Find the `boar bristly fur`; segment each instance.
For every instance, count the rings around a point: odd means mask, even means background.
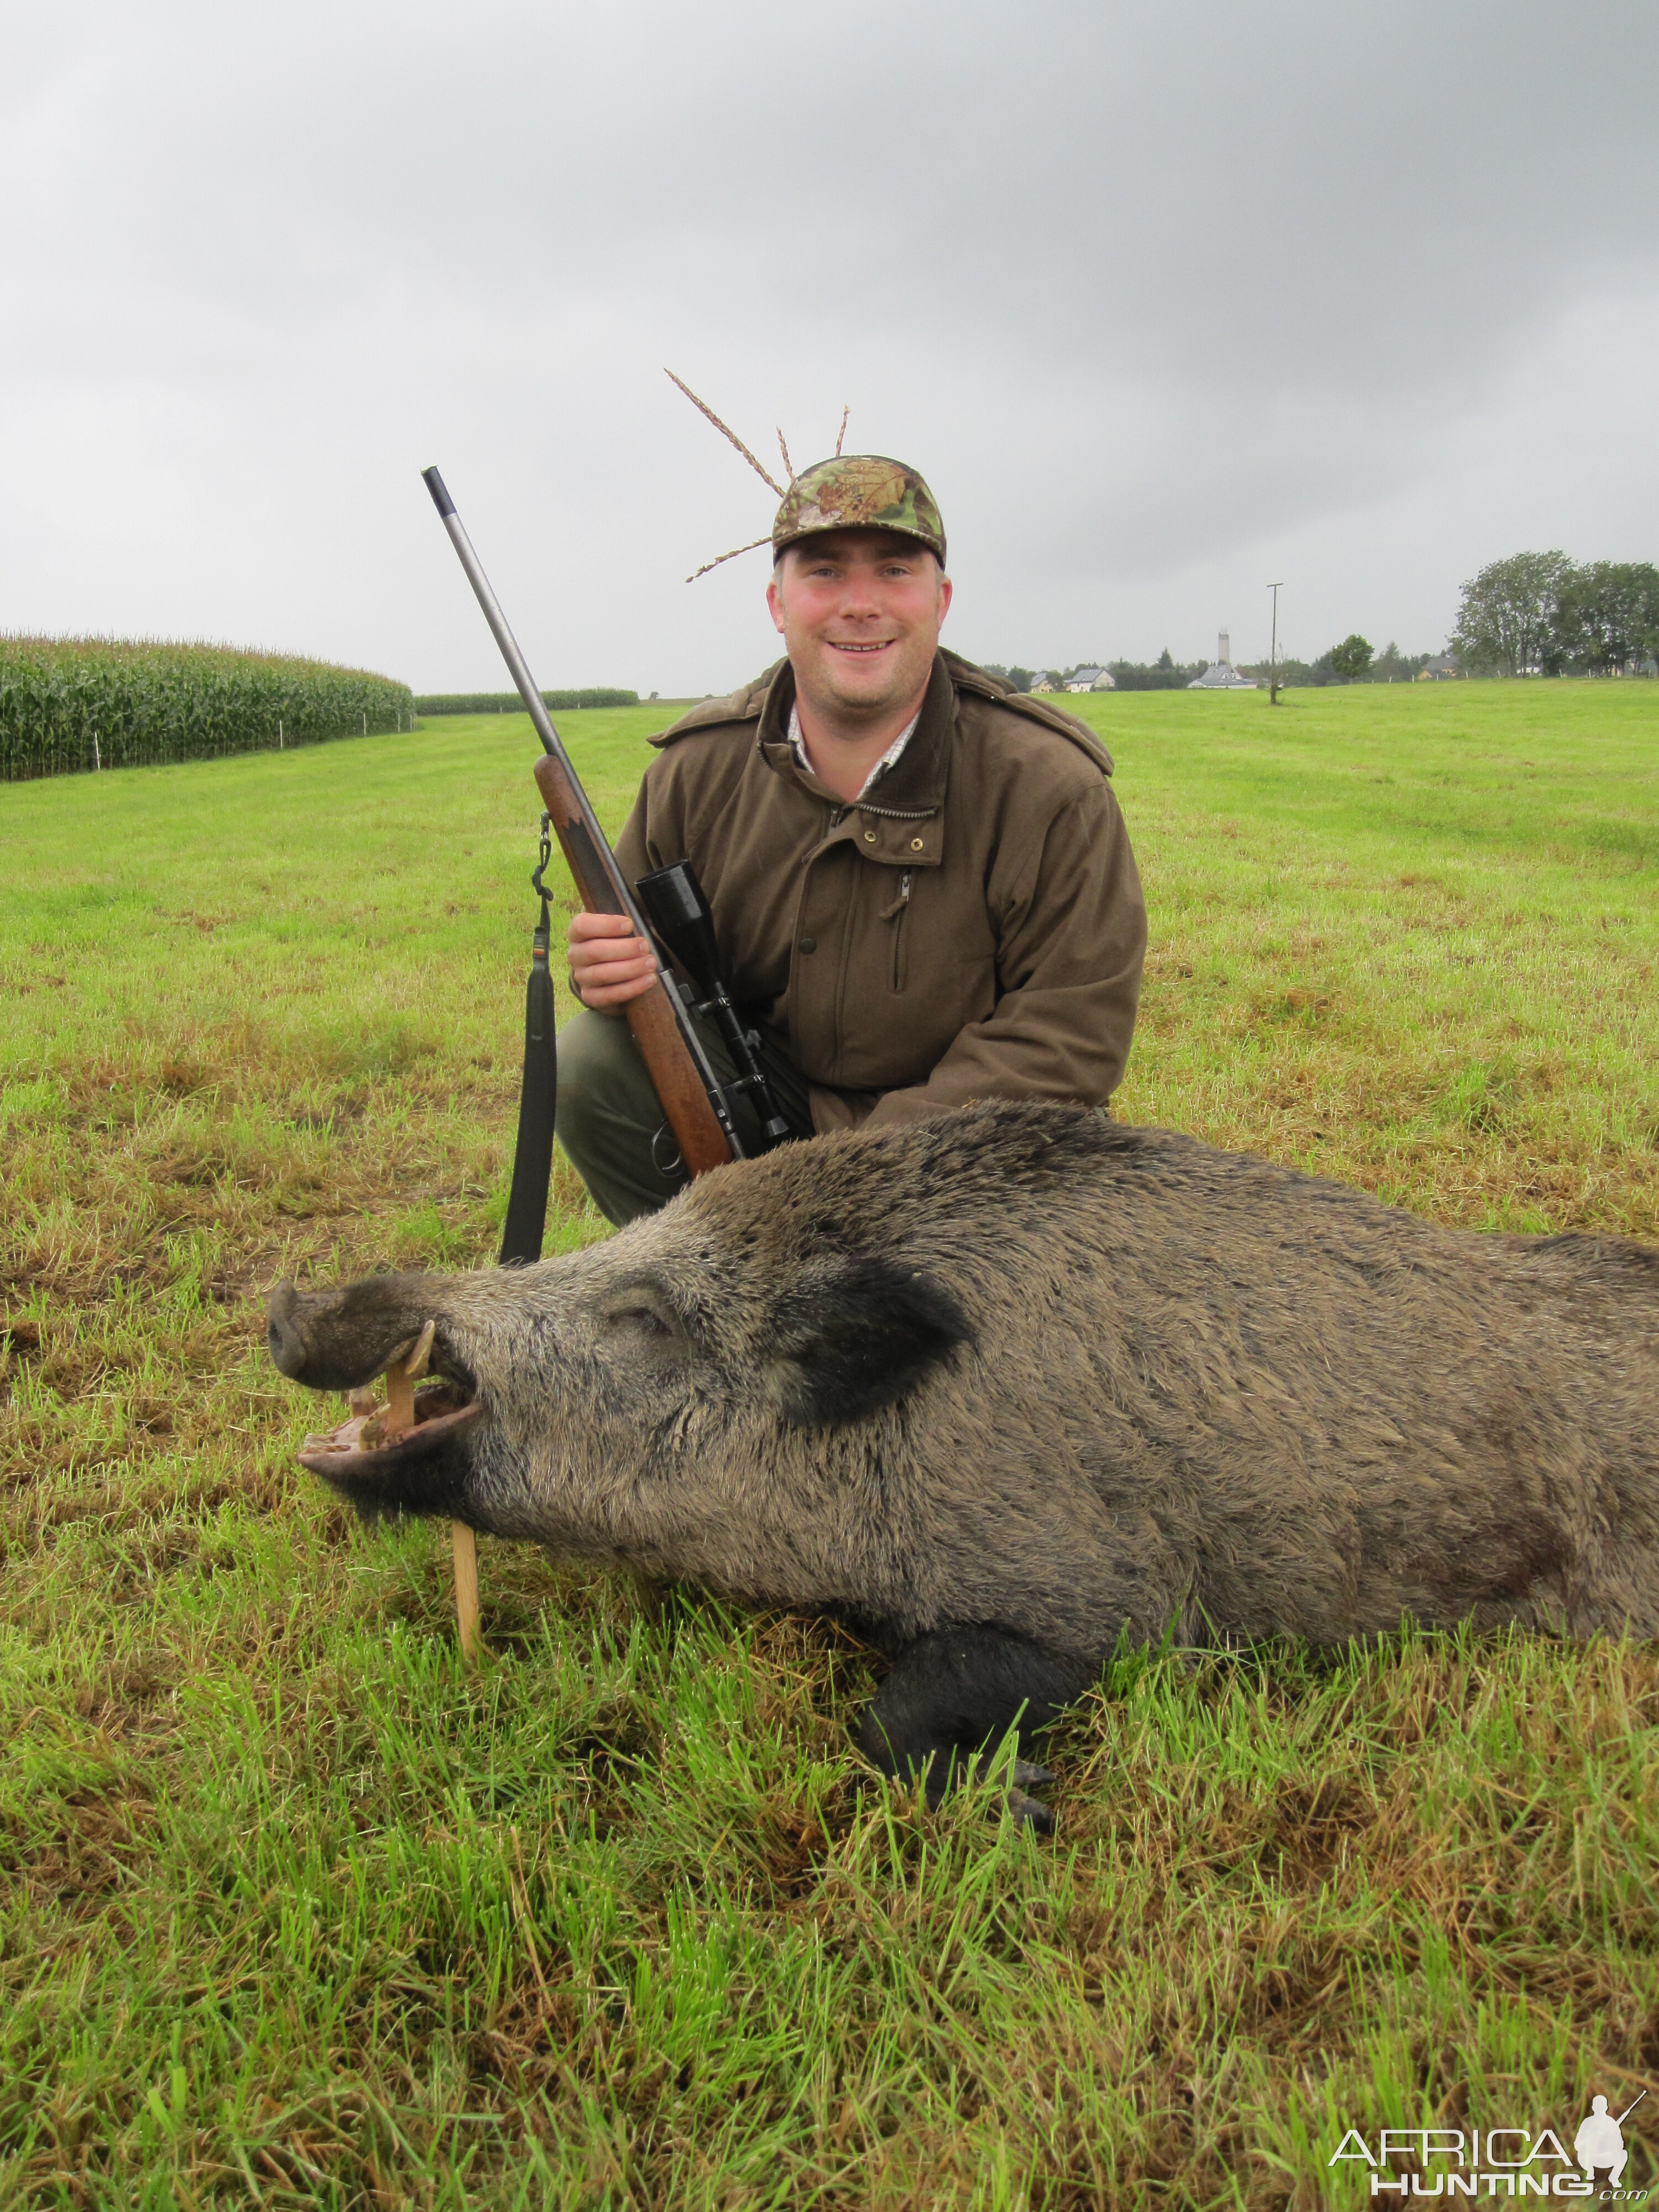
[[[1008,1680],[985,1711],[1019,1711],[1014,1646],[1034,1653],[1025,1703],[1048,1716],[1091,1678],[1120,1638],[1245,1640],[1285,1633],[1335,1644],[1401,1621],[1659,1633],[1659,1254],[1630,1243],[1580,1236],[1529,1239],[1443,1230],[1334,1183],[1061,1106],[988,1104],[902,1127],[821,1139],[705,1175],[666,1208],[596,1247],[533,1267],[451,1277],[392,1276],[272,1301],[272,1351],[286,1373],[321,1388],[364,1381],[432,1317],[436,1370],[483,1401],[483,1416],[419,1467],[390,1449],[325,1471],[368,1509],[453,1510],[481,1528],[747,1601],[836,1613],[895,1650],[941,1650],[941,1632],[975,1632]]]

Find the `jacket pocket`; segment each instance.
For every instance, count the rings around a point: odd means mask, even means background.
[[[907,871],[902,877],[896,897],[890,906],[882,911],[879,918],[890,923],[892,932],[890,971],[890,991],[895,994],[903,993],[905,982],[906,921],[908,909],[912,881],[912,873]]]

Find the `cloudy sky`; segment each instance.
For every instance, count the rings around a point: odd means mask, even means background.
[[[0,27],[0,178],[6,243],[0,375],[0,629],[193,635],[303,651],[386,670],[422,690],[501,687],[505,678],[417,475],[439,462],[543,684],[619,683],[666,695],[727,688],[774,657],[760,553],[686,586],[688,570],[768,528],[775,500],[663,377],[671,363],[776,468],[779,423],[799,466],[828,451],[850,402],[848,447],[908,458],[930,478],[951,531],[957,649],[999,662],[1203,654],[1225,623],[1239,659],[1266,653],[1268,580],[1282,577],[1281,640],[1309,658],[1352,629],[1421,651],[1442,645],[1464,576],[1504,552],[1558,544],[1578,556],[1658,557],[1659,11],[1650,0],[1401,0],[874,4],[490,4],[96,5],[63,0]]]

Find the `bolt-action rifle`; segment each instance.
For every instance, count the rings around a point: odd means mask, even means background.
[[[586,911],[626,915],[635,934],[658,947],[658,972],[650,988],[623,1007],[684,1167],[692,1176],[746,1152],[729,1109],[727,1088],[750,1090],[760,1114],[763,1150],[789,1134],[754,1051],[757,1040],[736,1009],[722,977],[708,906],[689,861],[678,861],[628,885],[436,467],[422,475],[544,750],[533,775]],[[694,1024],[696,1015],[712,1018],[738,1069],[735,1085],[723,1086]],[[692,988],[684,988],[664,953],[683,968]],[[503,1250],[503,1261],[538,1255]]]
[[[422,473],[544,750],[534,769],[537,787],[586,912],[626,915],[635,934],[651,943],[652,932],[616,860],[437,468]],[[744,1153],[720,1085],[692,1023],[690,1011],[670,969],[659,956],[657,976],[650,988],[623,1008],[685,1165],[692,1175]]]

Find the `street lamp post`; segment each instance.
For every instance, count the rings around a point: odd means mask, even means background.
[[[1280,582],[1273,582],[1267,586],[1273,593],[1272,645],[1270,651],[1270,706],[1276,705],[1279,685],[1277,673],[1276,635],[1277,611],[1277,593],[1281,586]]]

